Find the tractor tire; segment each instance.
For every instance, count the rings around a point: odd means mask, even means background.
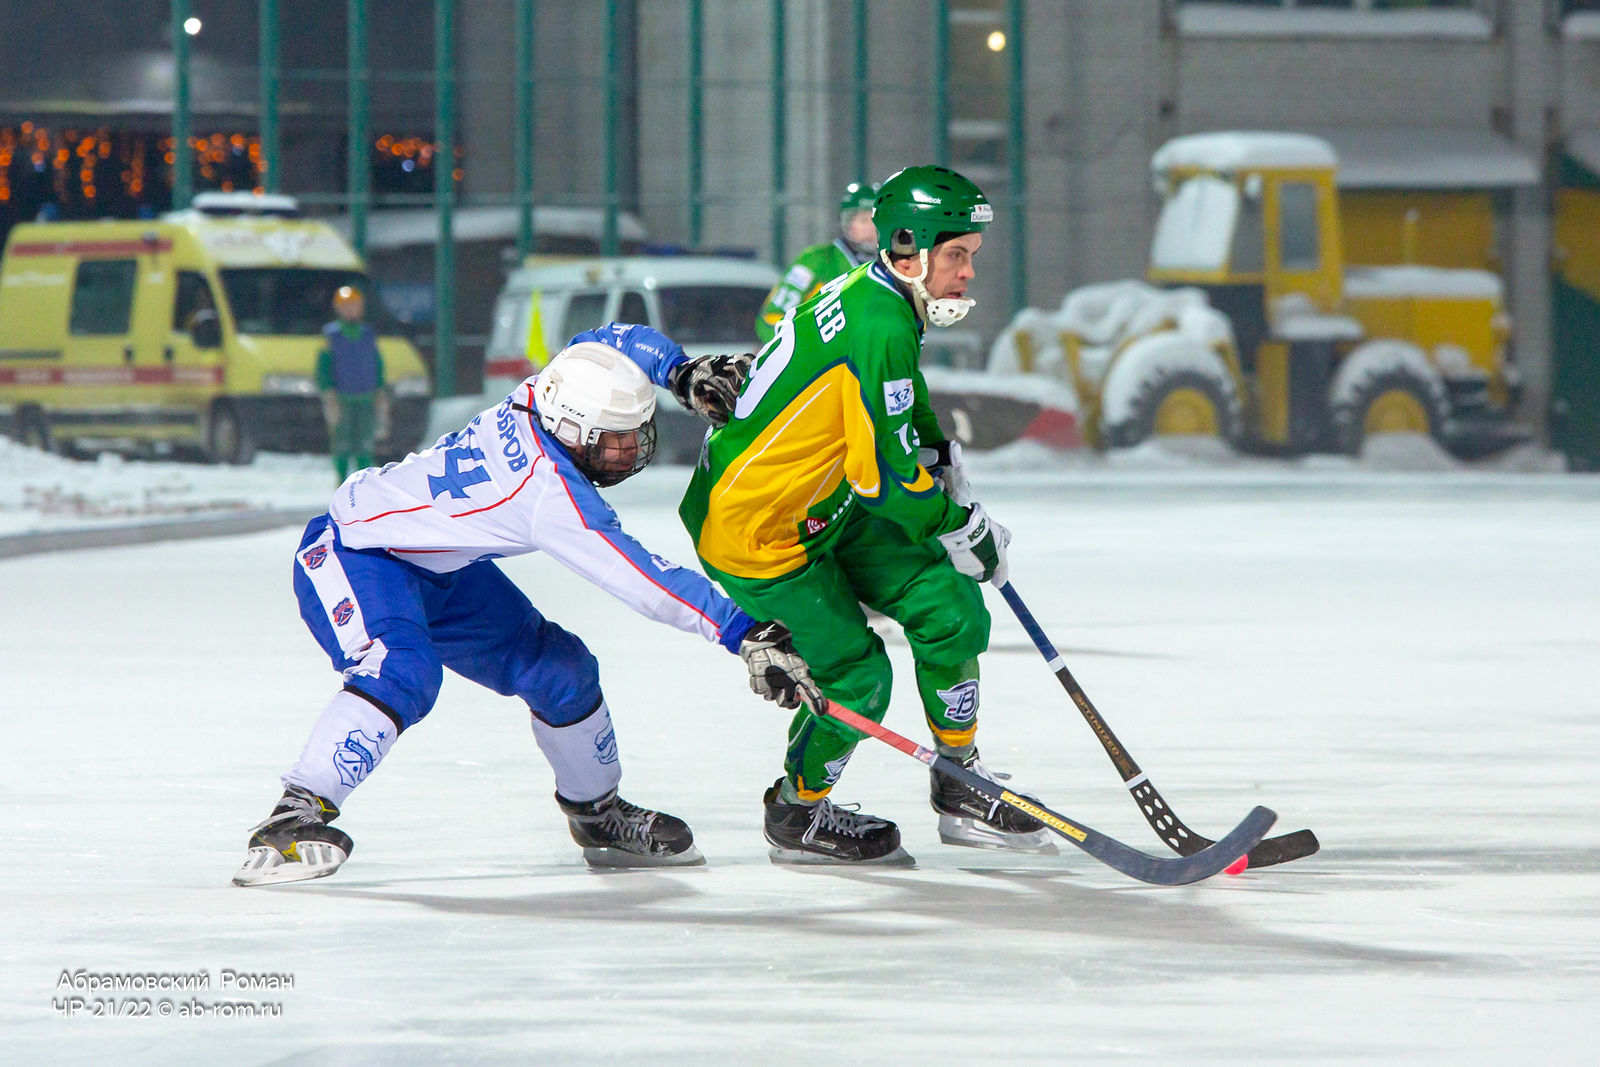
[[[1155,366],[1144,374],[1119,419],[1101,426],[1101,439],[1108,448],[1132,447],[1154,437],[1199,436],[1218,438],[1230,447],[1237,447],[1241,433],[1241,410],[1235,387],[1221,360],[1217,358],[1215,368],[1200,369],[1193,366]]]
[[[1425,434],[1442,443],[1448,416],[1447,403],[1442,387],[1411,366],[1399,365],[1367,376],[1329,409],[1335,449],[1350,456],[1359,455],[1366,440],[1373,435],[1391,433]]]

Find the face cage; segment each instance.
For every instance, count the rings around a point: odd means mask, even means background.
[[[577,468],[598,487],[614,486],[642,470],[649,464],[655,454],[657,437],[654,416],[649,420],[632,431],[600,430],[594,441],[578,449],[570,450]]]

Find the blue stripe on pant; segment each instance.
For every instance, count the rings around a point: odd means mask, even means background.
[[[579,638],[544,618],[523,593],[492,561],[483,560],[446,575],[432,574],[374,550],[348,550],[334,539],[324,554],[312,548],[332,526],[326,514],[309,523],[297,554],[293,583],[304,621],[349,687],[387,706],[406,728],[426,717],[437,698],[445,667],[502,695],[520,697],[540,719],[556,727],[573,723],[593,712],[601,701],[597,662]],[[324,568],[331,553],[346,578],[332,593],[324,572],[322,586],[314,583],[309,570]],[[365,624],[365,635],[347,655],[351,635],[341,629]]]

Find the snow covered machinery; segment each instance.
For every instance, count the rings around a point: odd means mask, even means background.
[[[1090,286],[1069,293],[1058,314],[1050,316],[1065,373],[1081,398],[1080,427],[1089,442],[1104,448],[1131,446],[1157,435],[1211,435],[1252,451],[1293,453],[1326,449],[1354,453],[1375,433],[1426,433],[1462,459],[1488,455],[1527,437],[1508,417],[1519,390],[1506,353],[1511,321],[1503,309],[1501,279],[1490,272],[1409,265],[1345,269],[1335,177],[1338,158],[1326,141],[1300,134],[1227,132],[1180,136],[1154,155],[1151,170],[1163,202],[1151,250],[1146,280]],[[1017,357],[1025,363],[1041,341],[1035,328],[1017,330]]]

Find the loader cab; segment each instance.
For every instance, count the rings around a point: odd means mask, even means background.
[[[1318,138],[1294,134],[1258,133],[1212,133],[1179,138],[1165,145],[1151,161],[1155,185],[1163,200],[1147,273],[1148,281],[1164,288],[1196,286],[1233,322],[1241,363],[1251,371],[1259,344],[1291,328],[1288,321],[1303,315],[1335,314],[1342,301],[1343,260],[1335,183],[1337,160],[1330,146]]]

